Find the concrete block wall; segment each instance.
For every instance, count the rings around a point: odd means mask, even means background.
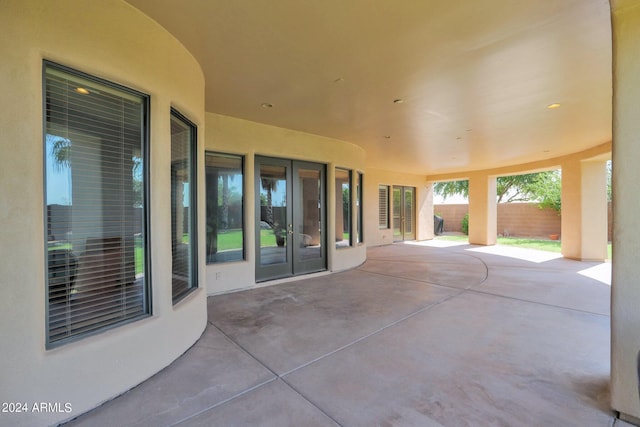
[[[557,211],[548,208],[540,209],[536,204],[522,203],[500,203],[498,206],[497,223],[498,222],[497,230],[498,234],[506,236],[521,236],[547,238],[552,234],[561,234],[561,218]]]
[[[502,203],[497,205],[497,235],[503,235],[507,234],[511,236],[548,238],[550,234],[561,234],[561,217],[553,209],[541,209],[534,203]],[[444,232],[461,232],[461,221],[468,211],[468,204],[435,204],[434,213],[444,218]],[[609,202],[608,238],[611,242],[612,218],[612,206]]]

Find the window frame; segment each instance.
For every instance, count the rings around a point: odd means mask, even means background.
[[[153,315],[153,296],[151,259],[152,255],[150,232],[151,215],[150,210],[150,129],[151,103],[150,95],[114,82],[47,59],[43,59],[41,71],[42,114],[42,131],[43,189],[44,261],[45,265],[43,282],[45,290],[45,309],[44,324],[45,350],[50,350],[142,320]],[[98,84],[121,94],[123,98],[127,95],[139,99],[141,108],[140,155],[143,164],[142,177],[142,221],[141,228],[143,235],[144,255],[142,261],[144,272],[141,301],[142,305],[142,313],[138,315],[119,320],[88,331],[77,333],[52,341],[50,325],[51,317],[49,269],[49,232],[47,176],[47,147],[48,116],[47,95],[48,79],[47,72],[48,68],[59,73],[66,74],[72,79]]]
[[[336,166],[334,176],[334,187],[336,182],[337,171],[339,170],[347,173],[347,182],[349,191],[348,208],[348,214],[349,236],[348,245],[344,246],[339,246],[337,241],[335,242],[335,246],[338,250],[350,248],[354,246],[354,237],[353,222],[354,213],[353,208],[354,204],[353,179],[354,174],[352,169]],[[339,197],[342,199],[342,185]],[[343,222],[344,220],[344,213],[343,215]],[[335,232],[334,234],[334,241],[335,239]],[[344,235],[344,228],[343,233]],[[344,204],[343,207],[344,210]]]
[[[189,222],[189,243],[190,247],[189,254],[189,259],[190,263],[189,270],[189,285],[185,290],[174,296],[172,294],[172,303],[174,306],[194,291],[199,288],[199,277],[198,272],[199,268],[198,257],[198,202],[197,181],[198,175],[197,171],[198,159],[197,154],[198,150],[197,125],[175,108],[171,106],[170,111],[170,119],[175,118],[179,120],[190,128],[189,152],[190,156],[189,161]],[[171,151],[173,148],[173,141],[171,141]],[[174,255],[172,249],[172,265]],[[172,290],[173,288],[173,279],[172,281]]]
[[[364,173],[361,171],[357,171],[356,180],[357,178],[356,187],[356,203],[355,203],[357,211],[356,214],[356,244],[360,245],[364,244],[364,202]]]
[[[242,247],[242,255],[241,259],[224,260],[214,261],[209,261],[209,253],[205,249],[206,257],[206,265],[210,265],[225,264],[235,262],[243,262],[247,260],[247,240],[245,211],[246,207],[245,199],[246,193],[246,168],[246,160],[244,155],[240,154],[227,153],[207,150],[205,152],[205,189],[209,182],[206,178],[207,174],[207,167],[206,160],[207,156],[216,156],[236,159],[240,161],[240,173],[242,181],[241,208]],[[208,215],[206,212],[205,217],[205,224],[208,228]],[[208,196],[205,195],[206,202],[208,202]],[[204,193],[208,194],[206,188]]]

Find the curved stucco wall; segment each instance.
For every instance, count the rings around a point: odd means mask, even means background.
[[[199,169],[203,171],[204,125],[204,79],[199,65],[185,48],[153,21],[129,5],[119,0],[74,1],[3,0],[0,4],[0,26],[2,30],[0,78],[0,143],[3,151],[0,157],[0,290],[0,336],[2,340],[0,363],[0,402],[58,402],[71,404],[72,412],[0,414],[0,424],[19,426],[49,425],[78,415],[138,384],[169,364],[197,340],[206,326],[206,307],[204,247],[200,251],[201,287],[174,307],[171,297],[170,174],[170,107],[175,107],[198,126]],[[149,94],[151,98],[151,156],[152,316],[51,350],[45,350],[45,278],[42,107],[42,62],[44,58]],[[200,173],[199,200],[203,199],[204,181]],[[200,202],[199,217],[204,218],[204,205]]]
[[[252,202],[254,198],[254,156],[260,155],[327,164],[327,183],[335,182],[335,167],[365,172],[365,153],[362,148],[352,143],[221,115],[207,112],[206,117],[207,134],[206,139],[206,150],[245,156],[245,169],[245,248],[246,260],[241,262],[211,264],[207,266],[207,288],[210,295],[240,289],[245,289],[255,285],[255,242],[253,238],[255,230],[254,220],[255,208]],[[329,271],[339,271],[354,267],[363,263],[366,257],[366,244],[336,250],[329,239],[327,255]],[[332,236],[335,225],[335,186],[330,184],[327,187],[327,235]],[[355,225],[355,211],[351,222]]]
[[[640,251],[640,229],[638,225],[638,213],[640,209],[640,195],[638,188],[640,173],[638,162],[640,155],[640,122],[637,117],[640,104],[640,4],[635,0],[612,0],[614,43],[614,61],[613,182],[614,215],[611,318],[612,328],[611,392],[613,409],[620,412],[623,418],[640,425],[640,370],[637,359],[640,354],[640,265],[637,258]]]

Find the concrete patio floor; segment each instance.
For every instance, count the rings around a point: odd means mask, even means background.
[[[572,261],[548,253],[505,247],[477,247],[436,241],[369,248],[367,262],[357,269],[212,297],[208,301],[208,326],[200,340],[169,367],[132,390],[67,424],[71,426],[339,426],[629,426],[615,418],[609,406],[609,325],[610,265]]]

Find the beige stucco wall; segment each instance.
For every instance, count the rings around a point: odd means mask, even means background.
[[[245,162],[245,214],[245,261],[209,264],[207,268],[207,290],[209,294],[216,294],[255,286],[255,220],[256,210],[253,202],[255,193],[254,157],[258,155],[316,162],[326,164],[327,180],[327,254],[329,271],[339,271],[356,266],[364,262],[366,255],[366,245],[355,245],[349,248],[336,249],[334,239],[336,198],[335,179],[335,168],[339,167],[353,170],[355,175],[357,171],[363,172],[365,164],[365,153],[363,149],[351,143],[212,113],[206,113],[206,150],[225,153],[243,155]],[[356,224],[354,208],[352,224]],[[370,179],[365,173],[365,184]],[[355,198],[355,183],[352,191]]]
[[[119,0],[75,1],[3,0],[0,4],[0,26],[2,30],[0,78],[0,146],[0,273],[0,336],[3,341],[0,360],[0,402],[59,402],[71,404],[71,413],[0,414],[0,424],[16,426],[48,425],[74,417],[137,384],[166,366],[196,341],[206,326],[206,291],[200,288],[174,307],[171,300],[170,185],[170,107],[174,106],[199,126],[200,170],[203,166],[204,130],[204,80],[200,67],[191,55],[167,32],[129,5]],[[52,350],[45,350],[45,250],[43,168],[42,62],[43,58],[134,88],[151,96],[151,176],[152,294],[153,316]],[[204,261],[201,255],[201,278],[205,277]],[[200,217],[204,218],[203,203],[199,207]],[[200,185],[199,195],[202,200],[204,186]]]
[[[640,210],[640,192],[638,192],[640,148],[640,121],[637,114],[640,109],[640,2],[632,1],[612,1],[613,10],[614,62],[613,181],[614,216],[612,298],[612,380],[611,384],[612,404],[614,409],[635,418],[635,422],[640,422],[640,400],[636,359],[640,348],[640,267],[638,259],[640,252],[640,228],[637,223]]]
[[[427,182],[425,175],[411,174],[368,168],[365,175],[364,196],[364,207],[365,241],[368,246],[379,246],[393,243],[393,206],[390,207],[390,229],[379,229],[379,212],[378,207],[379,195],[378,190],[380,185],[390,186],[390,204],[393,205],[392,196],[392,186],[416,187],[416,240],[425,240],[433,238],[433,194],[432,183]]]

